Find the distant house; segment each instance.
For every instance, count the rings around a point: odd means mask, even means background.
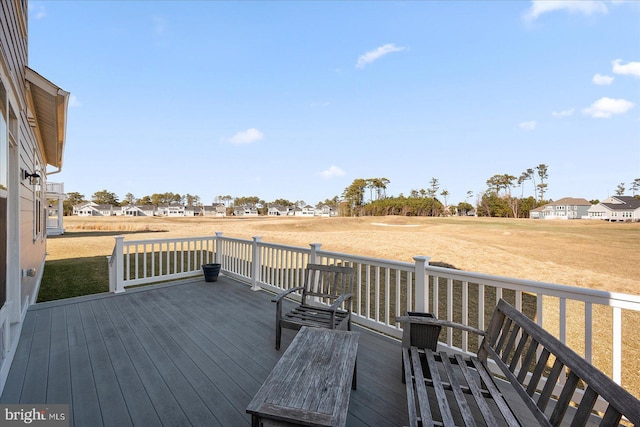
[[[183,205],[161,205],[157,207],[156,213],[160,216],[179,217],[185,216],[186,207]]]
[[[86,202],[73,206],[73,215],[84,216],[112,216],[116,215],[116,212],[123,212],[120,210],[114,210],[114,206],[110,204],[97,204],[94,202]]]
[[[121,207],[121,211],[120,215],[127,216],[154,216],[156,212],[156,206],[148,204],[150,205],[126,205]]]
[[[85,202],[73,206],[73,215],[82,216],[93,216],[99,214],[95,208],[99,205],[93,202]]]
[[[315,208],[309,205],[307,205],[301,208],[301,216],[315,216]]]
[[[605,220],[613,222],[640,221],[640,199],[629,196],[614,196],[608,198],[602,202],[589,208],[588,213],[588,219],[596,219]]]
[[[240,206],[235,208],[234,211],[234,215],[237,216],[258,216],[258,209],[254,206],[244,205],[246,206]]]
[[[337,212],[336,208],[326,205],[324,205],[320,207],[315,209],[315,214],[316,216],[327,217],[336,216]]]
[[[591,206],[590,202],[583,198],[574,198],[566,197],[531,210],[530,213],[530,219],[579,219],[586,217],[588,210]]]
[[[114,216],[115,214],[114,206],[110,204],[100,204],[96,206],[95,207],[96,212],[97,210],[98,216]]]
[[[214,204],[210,206],[203,206],[203,215],[206,216],[210,216],[225,217],[226,215],[226,208],[224,204],[222,203],[217,203],[219,204]]]
[[[153,205],[148,204],[150,205],[138,205],[137,208],[139,209],[142,216],[154,216],[156,211],[156,207]]]
[[[185,216],[189,217],[198,216],[203,216],[203,210],[202,206],[185,206],[184,215]]]
[[[138,206],[134,205],[123,205],[125,206],[121,206],[119,215],[126,216],[144,216],[144,213]]]
[[[289,214],[290,208],[279,205],[273,205],[275,206],[270,206],[268,209],[268,216],[286,216]]]

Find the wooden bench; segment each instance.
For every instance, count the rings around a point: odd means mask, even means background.
[[[462,324],[430,318],[410,316],[397,317],[397,321],[404,323],[405,339],[412,327],[427,325],[456,328],[484,336],[476,357],[466,357],[416,347],[403,340],[402,355],[407,394],[410,425],[499,425],[584,425],[597,417],[597,424],[609,426],[618,425],[623,415],[629,422],[640,426],[640,401],[504,300],[500,300],[486,332]],[[603,411],[595,414],[593,408],[598,399],[603,400]],[[492,360],[499,369],[500,375],[494,375],[488,367]],[[584,393],[574,393],[580,388]],[[575,400],[574,395],[583,395]]]
[[[355,332],[307,327],[302,327],[246,409],[252,416],[252,426],[270,425],[341,426],[346,424],[351,389],[356,387],[356,359],[359,333]]]

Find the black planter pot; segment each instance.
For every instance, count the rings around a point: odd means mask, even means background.
[[[219,273],[221,268],[221,264],[215,263],[211,264],[203,264],[202,267],[204,275],[205,281],[208,282],[213,282],[217,281]]]

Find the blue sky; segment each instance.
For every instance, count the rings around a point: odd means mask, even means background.
[[[65,183],[65,191],[90,195],[105,188],[123,199],[128,192],[136,197],[167,192],[197,195],[208,205],[219,195],[257,196],[268,202],[280,198],[312,204],[337,196],[357,178],[389,178],[388,195],[408,194],[413,189],[427,189],[433,176],[449,192],[448,203],[464,201],[469,190],[475,195],[487,189],[486,180],[496,174],[518,175],[544,162],[549,168],[547,198],[576,197],[604,200],[623,182],[631,195],[630,182],[640,177],[640,1],[574,1],[228,1],[104,1],[29,1],[29,64],[35,70],[72,94],[68,111],[67,140],[62,172],[48,180]],[[513,193],[531,195],[533,186],[529,181]]]

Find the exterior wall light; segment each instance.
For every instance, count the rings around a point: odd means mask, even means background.
[[[23,170],[23,179],[30,179],[31,186],[32,185],[37,185],[41,182],[40,181],[41,176],[37,173],[28,173],[28,171],[27,170]]]

